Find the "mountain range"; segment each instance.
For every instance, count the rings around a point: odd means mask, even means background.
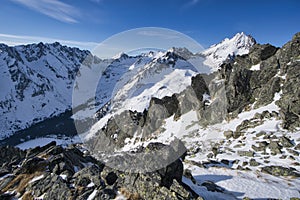
[[[1,119],[0,128],[2,141],[0,168],[0,198],[20,197],[32,199],[63,199],[67,197],[73,199],[266,199],[299,199],[300,195],[300,109],[299,91],[300,79],[300,33],[295,34],[292,39],[280,48],[267,44],[258,44],[253,37],[239,32],[233,38],[225,40],[201,52],[192,53],[186,48],[174,48],[164,51],[151,51],[134,57],[123,53],[110,59],[100,59],[88,51],[63,46],[58,43],[48,44],[43,43],[10,47],[4,44],[0,45],[1,80],[0,107]],[[16,145],[11,147],[3,145]]]
[[[169,59],[167,54],[173,53],[182,56],[177,63],[189,61],[190,63],[186,65],[193,65],[201,67],[203,62],[205,67],[193,70],[208,72],[217,70],[219,64],[227,58],[226,52],[235,52],[237,55],[246,53],[255,42],[253,38],[242,33],[239,33],[231,39],[226,39],[220,43],[211,47],[203,52],[193,55],[190,51],[185,52],[173,49],[166,52],[154,52],[133,57],[123,54],[113,59],[102,60],[92,55],[87,51],[60,45],[59,43],[47,44],[42,43],[12,47],[2,44],[0,47],[1,73],[1,79],[0,112],[2,116],[0,126],[0,138],[4,139],[18,131],[29,127],[48,118],[57,116],[72,109],[72,94],[75,78],[78,73],[83,73],[89,76],[89,79],[84,81],[95,82],[103,72],[104,76],[99,84],[101,86],[96,97],[100,101],[100,108],[105,103],[109,101],[112,95],[112,90],[111,86],[115,86],[122,76],[134,67],[139,68],[145,67],[151,63],[164,62]],[[80,91],[88,93],[77,95],[82,96],[86,95],[90,96],[94,94],[89,94],[91,83],[86,83],[87,86],[81,85]],[[162,92],[161,96],[171,94]],[[184,59],[188,54],[192,58]]]

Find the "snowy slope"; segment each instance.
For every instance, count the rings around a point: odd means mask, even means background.
[[[255,108],[255,102],[232,119],[227,119],[219,123],[205,126],[200,124],[199,114],[195,108],[177,118],[173,115],[163,120],[161,127],[153,136],[140,141],[139,135],[135,135],[131,138],[125,138],[125,144],[120,151],[130,151],[153,142],[158,142],[169,144],[177,138],[184,142],[188,150],[184,166],[190,170],[195,179],[194,184],[190,178],[183,177],[183,182],[190,186],[195,192],[207,199],[234,199],[246,197],[259,199],[263,198],[276,198],[287,199],[300,196],[300,180],[292,175],[275,177],[265,172],[265,167],[279,166],[294,172],[300,172],[299,146],[300,131],[290,132],[281,127],[282,121],[274,113],[280,113],[280,109],[276,103],[281,97],[282,91],[276,93],[272,102],[259,108]],[[220,64],[227,59],[229,53],[239,55],[247,53],[255,41],[251,36],[240,33],[231,39],[227,39],[197,55],[193,55],[186,49],[177,49],[173,48],[168,51],[145,54],[138,56],[131,57],[123,53],[110,60],[106,60],[80,69],[80,73],[87,76],[77,77],[75,84],[80,96],[87,98],[78,99],[77,106],[94,96],[95,92],[90,90],[90,85],[99,81],[96,94],[98,108],[105,107],[110,102],[107,114],[101,117],[84,136],[88,138],[95,135],[106,126],[111,117],[126,110],[142,112],[149,107],[150,99],[154,97],[160,98],[181,92],[191,85],[191,78],[198,73],[208,73],[216,71]],[[224,133],[229,131],[236,132],[239,126],[245,124],[256,124],[252,127],[248,125],[237,138],[231,137],[227,138]],[[74,119],[83,119],[91,114],[91,105],[73,115]],[[210,191],[202,184],[206,182],[212,182],[217,185],[220,191]],[[36,142],[28,142],[18,146],[26,149]],[[260,65],[251,66],[250,71],[261,71]],[[274,155],[272,152],[277,145],[281,148],[280,153]],[[71,139],[67,139],[59,142],[61,144],[71,143]],[[264,144],[266,148],[262,151],[254,150]],[[49,137],[35,141],[42,142],[48,141]],[[7,87],[10,91],[15,89],[8,83]],[[66,94],[70,91],[61,89],[57,90]],[[10,80],[8,76],[3,75],[3,80]],[[113,136],[118,138],[118,129]],[[9,63],[15,63],[12,59]],[[102,75],[99,79],[98,73]],[[5,71],[1,74],[9,73]],[[209,94],[206,99],[210,99]],[[75,138],[77,142],[80,138]]]
[[[181,92],[191,85],[191,78],[198,73],[200,73],[199,68],[175,53],[173,48],[165,52],[161,52],[146,54],[141,57],[128,68],[129,70],[120,77],[118,76],[121,74],[114,71],[114,74],[118,74],[117,78],[113,77],[113,79],[106,80],[105,78],[100,78],[100,83],[110,82],[110,86],[106,89],[102,89],[102,93],[98,91],[98,94],[103,94],[103,91],[106,90],[105,97],[111,97],[111,99],[106,98],[105,100],[110,100],[111,104],[108,114],[95,123],[87,133],[86,138],[89,138],[97,133],[106,123],[108,119],[127,110],[142,112],[149,107],[150,100],[154,97],[157,98],[162,98],[168,96],[172,96],[172,94]],[[113,69],[107,68],[110,73],[114,70]],[[81,117],[75,115],[77,120]],[[125,68],[118,68],[119,70],[124,69],[126,72]]]
[[[0,112],[1,116],[0,131],[0,139],[11,134],[16,131],[27,127],[33,123],[37,122],[49,117],[57,115],[71,108],[71,93],[73,85],[73,80],[81,63],[89,53],[88,51],[83,51],[76,48],[71,48],[62,46],[58,43],[50,44],[39,43],[30,45],[23,46],[9,47],[5,45],[0,45],[1,50],[0,54],[1,76],[0,83],[1,87],[0,100]]]
[[[240,32],[242,33],[237,33],[234,37],[229,39],[229,38],[224,39],[223,41],[210,47],[202,52],[199,53],[205,57],[205,59],[204,64],[210,66],[212,70],[212,71],[216,71],[219,66],[227,59],[229,54],[241,55],[246,54],[249,52],[250,47],[254,45],[256,42],[254,38],[249,35],[244,34],[246,33]]]
[[[124,110],[136,110],[140,112],[147,108],[152,97],[161,98],[165,96],[170,96],[175,93],[179,93],[191,84],[191,77],[198,72],[195,67],[185,60],[178,58],[176,54],[171,53],[171,51],[168,51],[163,54],[155,57],[149,63],[141,65],[143,67],[131,67],[132,70],[125,74],[123,76],[116,86],[113,98],[113,109],[121,112]]]
[[[0,139],[12,134],[17,131],[26,128],[35,123],[60,114],[71,108],[87,102],[92,98],[96,97],[97,109],[102,107],[112,100],[114,106],[133,109],[129,105],[139,105],[134,109],[140,111],[147,107],[148,102],[151,97],[157,97],[161,98],[182,91],[190,82],[190,78],[196,72],[209,73],[216,70],[216,65],[226,58],[225,51],[232,51],[238,54],[245,53],[252,44],[253,39],[241,33],[230,39],[226,39],[221,43],[210,48],[200,54],[194,55],[185,48],[173,48],[166,52],[151,52],[132,57],[122,53],[109,60],[101,60],[89,55],[89,52],[63,46],[58,43],[50,44],[35,44],[23,46],[9,47],[5,45],[0,45],[1,82],[0,99],[0,112],[2,116],[0,126]],[[83,118],[91,114],[89,108],[76,113],[77,118]],[[72,98],[72,91],[74,85],[77,98]],[[98,85],[95,91],[90,88],[96,81]],[[85,76],[81,76],[76,76],[77,73]],[[82,61],[84,66],[80,68]],[[163,63],[167,66],[162,67]]]

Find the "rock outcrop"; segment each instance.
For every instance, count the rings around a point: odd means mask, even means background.
[[[282,93],[277,102],[275,103],[281,108],[280,116],[286,129],[293,129],[300,126],[299,116],[300,110],[299,98],[300,90],[299,92],[300,54],[300,37],[298,32],[289,43],[285,44],[282,48],[277,48],[269,44],[264,45],[256,44],[250,49],[249,54],[241,56],[237,56],[234,61],[224,63],[219,70],[221,78],[225,79],[227,99],[228,104],[227,111],[235,115],[241,112],[250,104],[254,104],[254,109],[269,104],[274,101],[275,93]]]
[[[144,173],[137,173],[125,172],[108,166],[90,156],[86,153],[82,153],[79,146],[70,146],[66,148],[57,145],[53,142],[43,147],[38,147],[24,151],[13,147],[1,147],[1,168],[0,191],[0,199],[12,199],[13,197],[27,199],[36,199],[40,198],[47,199],[88,199],[89,197],[95,199],[112,199],[121,196],[125,199],[196,199],[199,197],[193,193],[189,187],[182,183],[181,178],[183,174],[183,165],[179,158],[177,159],[164,168],[150,172]],[[139,151],[154,151],[168,146],[158,143],[152,143]]]

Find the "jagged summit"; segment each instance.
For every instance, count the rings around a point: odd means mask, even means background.
[[[179,47],[181,48],[175,47],[173,47],[168,51],[173,52],[178,55],[182,57],[187,60],[187,59],[191,58],[194,54],[186,48],[184,47]]]
[[[112,59],[126,59],[130,57],[126,54],[127,53],[122,52],[119,53],[112,57]]]
[[[239,33],[238,32],[235,36],[230,39],[226,38],[221,42],[212,46],[200,53],[201,54],[206,57],[206,59],[204,63],[205,64],[211,67],[214,71],[219,67],[222,62],[226,60],[229,54],[241,55],[246,54],[248,53],[250,48],[255,44],[256,44],[256,40],[251,36],[247,35],[243,32]]]

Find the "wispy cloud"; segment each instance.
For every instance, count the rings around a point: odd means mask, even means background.
[[[190,0],[182,7],[187,8],[193,6],[199,3],[200,0]]]
[[[139,31],[137,34],[139,35],[152,37],[156,37],[166,39],[175,39],[180,38],[180,36],[174,33],[162,31],[150,30],[142,30],[144,31]]]
[[[100,3],[104,0],[89,0],[92,2],[96,3]]]
[[[10,46],[22,45],[23,44],[37,43],[41,42],[48,43],[58,42],[64,45],[70,46],[73,47],[77,47],[81,49],[93,50],[98,44],[99,43],[93,42],[83,42],[79,41],[65,40],[50,38],[43,37],[27,36],[14,35],[6,34],[0,34],[0,43],[2,43],[6,44]]]
[[[79,22],[75,19],[80,15],[80,12],[74,7],[68,4],[62,2],[58,0],[10,0],[12,1],[19,4],[23,5],[31,9],[41,13],[57,20],[64,22],[70,23],[74,23]]]

